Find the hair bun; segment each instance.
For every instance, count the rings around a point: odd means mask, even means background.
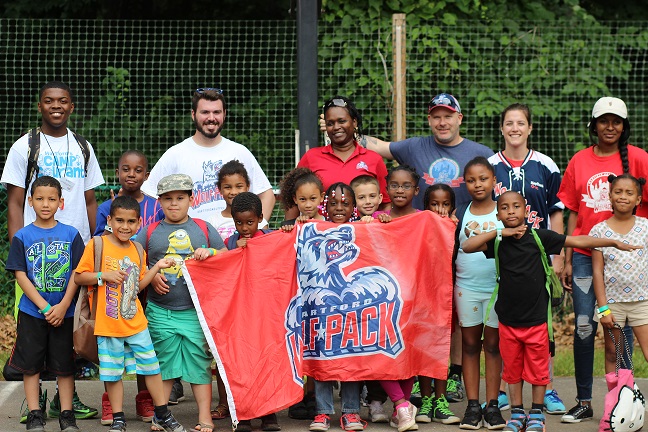
[[[646,179],[642,177],[638,178],[637,180],[641,186],[644,186],[646,183]]]
[[[614,181],[617,177],[617,176],[613,174],[609,174],[607,178],[610,183]]]

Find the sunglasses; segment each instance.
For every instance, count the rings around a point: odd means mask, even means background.
[[[195,90],[195,93],[202,94],[208,91],[212,91],[218,93],[218,94],[222,94],[223,92],[223,90],[219,88],[213,88],[210,87],[206,88],[199,88]]]
[[[325,103],[323,107],[324,111],[331,107],[347,107],[347,102],[342,99],[336,98],[337,99],[332,99]]]

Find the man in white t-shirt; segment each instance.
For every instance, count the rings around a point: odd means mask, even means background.
[[[38,159],[38,171],[32,178],[27,190],[37,176],[49,175],[60,181],[63,190],[64,206],[56,213],[56,220],[75,227],[80,233],[86,244],[95,228],[97,205],[94,188],[104,183],[103,177],[92,147],[88,142],[89,159],[85,173],[85,158],[80,144],[75,135],[67,127],[67,122],[74,109],[73,97],[70,87],[61,82],[53,81],[42,86],[39,95],[38,110],[42,117],[39,137],[40,143],[40,151]],[[25,134],[14,143],[9,152],[0,182],[7,189],[8,199],[8,230],[9,242],[17,231],[35,220],[35,211],[26,203],[25,184],[27,171],[29,144],[28,134]]]
[[[53,81],[45,84],[40,90],[39,95],[38,110],[42,117],[42,121],[38,138],[40,143],[36,171],[30,180],[29,185],[25,185],[28,166],[29,134],[25,134],[13,144],[7,157],[0,181],[7,190],[8,202],[8,235],[10,243],[17,231],[35,221],[36,217],[34,210],[28,205],[26,192],[37,177],[46,175],[54,177],[60,182],[62,187],[63,207],[56,212],[56,220],[76,228],[79,232],[84,242],[87,243],[95,229],[97,206],[94,188],[105,183],[92,146],[85,142],[89,151],[86,173],[86,163],[82,145],[77,136],[67,128],[68,119],[74,110],[73,93],[69,86],[59,81]],[[73,403],[73,412],[77,419],[92,418],[98,414],[98,410],[85,405],[79,400],[75,389]],[[50,417],[59,417],[61,410],[61,403],[57,392],[50,405],[49,413]],[[16,283],[16,307],[23,292]],[[22,413],[21,423],[26,422],[26,414]]]
[[[194,184],[194,200],[189,210],[189,216],[209,220],[215,212],[225,209],[225,201],[217,186],[218,173],[223,164],[235,159],[239,161],[245,166],[251,182],[250,191],[258,195],[262,201],[264,218],[269,221],[276,201],[269,181],[255,158],[247,148],[222,136],[221,131],[225,123],[226,111],[226,103],[221,90],[213,88],[204,88],[195,90],[192,100],[192,108],[191,115],[196,127],[194,135],[168,149],[162,156],[151,171],[148,179],[142,186],[141,190],[149,196],[156,197],[157,182],[166,175],[182,173],[192,177]]]

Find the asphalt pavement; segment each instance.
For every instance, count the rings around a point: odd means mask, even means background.
[[[21,405],[24,398],[22,382],[10,382],[0,381],[0,432],[11,431],[25,431],[25,425],[19,424]],[[603,398],[607,390],[603,377],[595,377],[594,382],[594,420],[575,424],[560,424],[560,415],[547,415],[546,431],[563,431],[572,432],[597,431],[603,407]],[[124,407],[129,432],[142,432],[150,430],[150,423],[144,423],[136,418],[135,409],[136,381],[125,381],[125,394]],[[189,385],[184,383],[186,400],[170,408],[176,417],[189,431],[195,426],[197,419],[196,405]],[[84,403],[99,408],[104,387],[100,381],[77,381],[78,394]],[[575,380],[570,377],[555,378],[554,385],[568,409],[575,404]],[[277,415],[282,431],[293,432],[307,432],[310,421],[289,419],[286,409]],[[82,431],[106,432],[108,427],[100,425],[99,418],[77,421]],[[437,423],[419,424],[419,432],[441,431],[459,431],[458,425],[444,425]],[[388,424],[373,424],[369,422],[366,431],[395,432]],[[215,421],[215,431],[226,432],[232,429],[229,419]],[[339,431],[339,400],[336,396],[336,409],[338,413],[331,417],[331,431]],[[449,404],[451,409],[461,418],[466,406],[466,402]],[[48,419],[45,431],[60,431],[57,419]],[[648,395],[648,379],[637,379],[637,385]],[[45,382],[43,386],[51,397],[55,391],[55,382]],[[530,406],[530,386],[525,386],[525,406]],[[360,413],[365,420],[369,420],[368,409],[363,407]],[[253,421],[253,427],[256,431],[260,430],[260,421]],[[504,411],[503,415],[505,419],[509,418],[509,411]],[[385,408],[391,410],[391,405],[389,401]],[[482,395],[484,385],[482,380]],[[211,406],[216,406],[216,400]]]

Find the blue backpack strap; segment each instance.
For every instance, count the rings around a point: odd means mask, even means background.
[[[227,245],[226,246],[228,250],[232,250],[237,248],[236,243],[240,237],[240,233],[236,232],[230,236],[227,241]]]

